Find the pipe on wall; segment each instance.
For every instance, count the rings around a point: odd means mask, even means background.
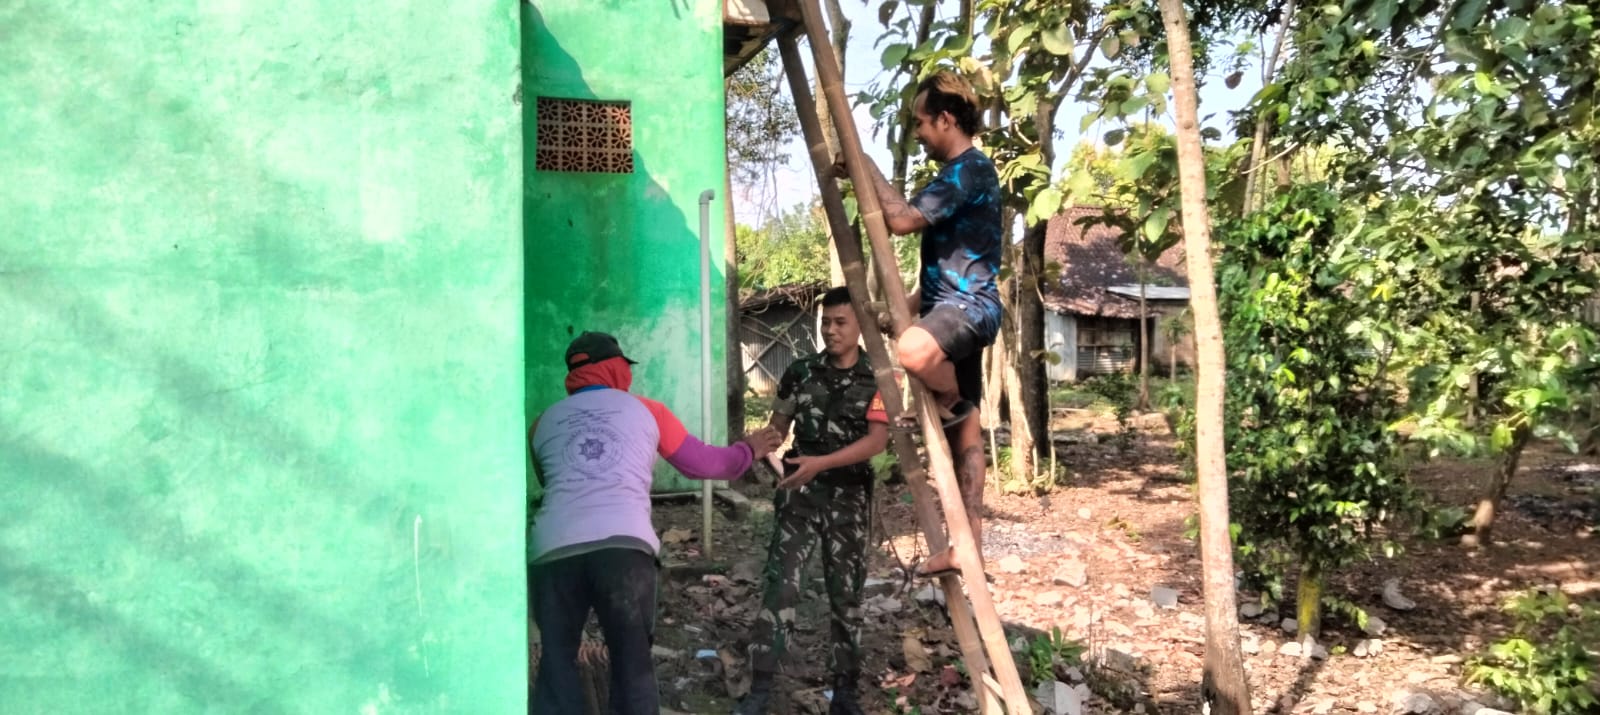
[[[707,189],[699,195],[699,232],[701,255],[701,296],[700,315],[702,375],[701,379],[702,407],[701,437],[707,440],[712,440],[712,357],[710,231],[710,204],[716,194],[713,189]],[[703,515],[701,547],[705,557],[710,558],[713,552],[712,539],[712,481],[702,481],[702,505]]]

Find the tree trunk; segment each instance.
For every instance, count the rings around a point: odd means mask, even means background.
[[[996,477],[988,480],[997,495],[1003,493],[998,467],[999,461],[998,429],[1003,421],[1000,407],[1007,385],[1005,377],[1008,373],[1008,355],[1006,348],[1005,332],[1002,330],[995,343],[986,351],[989,361],[984,391],[990,406],[982,410],[981,414],[987,422],[984,426],[989,435],[989,462]]]
[[[1147,265],[1141,255],[1139,266],[1140,295],[1139,300],[1140,381],[1137,408],[1142,411],[1148,411],[1150,407],[1149,390],[1150,364],[1150,354],[1149,345],[1152,332],[1149,327],[1149,322],[1145,284],[1147,279],[1146,271]]]
[[[1027,428],[1022,441],[1018,442],[1019,430],[1013,425],[1013,448],[1019,450],[1025,445],[1035,460],[1044,457],[1049,438],[1048,407],[1047,398],[1048,384],[1046,363],[1043,355],[1044,311],[1041,294],[1047,221],[1042,221],[1026,230],[1022,244],[1023,272],[1018,287],[1018,342],[1016,372],[1019,382],[1020,406],[1025,415]]]
[[[1499,506],[1518,467],[1521,456],[1531,437],[1531,429],[1525,423],[1513,431],[1512,442],[1503,456],[1499,467],[1491,475],[1479,500],[1472,524],[1473,530],[1461,537],[1462,545],[1470,547],[1484,546],[1491,543],[1494,522]]]
[[[898,134],[891,137],[892,165],[891,184],[901,191],[905,192],[909,157],[918,149],[912,129],[913,102],[907,101],[901,103],[899,120],[896,125]],[[929,2],[923,7],[917,24],[915,46],[919,46],[928,41],[936,16],[937,2]],[[902,67],[914,67],[916,63],[908,60],[902,63]],[[914,80],[916,75],[914,69],[910,73]]]
[[[1321,599],[1323,587],[1320,569],[1308,564],[1302,564],[1298,580],[1296,613],[1297,617],[1297,637],[1302,641],[1308,637],[1314,640],[1320,636]]]
[[[1270,124],[1268,118],[1264,115],[1258,118],[1251,148],[1250,162],[1246,169],[1246,182],[1244,194],[1244,203],[1241,213],[1246,215],[1260,208],[1264,202],[1260,190],[1259,174],[1265,158]],[[1290,0],[1283,9],[1280,25],[1273,49],[1266,66],[1262,68],[1262,81],[1264,86],[1270,83],[1277,67],[1295,8],[1295,0]]]
[[[1224,434],[1225,362],[1211,253],[1209,216],[1205,200],[1205,167],[1197,113],[1198,102],[1190,35],[1181,0],[1158,0],[1166,31],[1172,74],[1182,209],[1182,223],[1195,324],[1197,359],[1196,396],[1196,463],[1206,627],[1206,646],[1201,696],[1214,715],[1242,715],[1253,711],[1239,643]]]
[[[1019,335],[1021,319],[1020,298],[1027,291],[1023,285],[1022,271],[1017,269],[1016,264],[1024,258],[1015,246],[1002,248],[1002,262],[1012,264],[1011,278],[1000,282],[1000,297],[1003,305],[1001,337],[998,343],[1005,352],[1002,362],[1005,401],[1009,409],[1010,449],[1009,470],[1013,480],[1028,484],[1036,473],[1030,419],[1023,397],[1023,384],[1018,367],[1028,357],[1022,350]],[[995,462],[998,468],[998,454]]]
[[[725,208],[725,244],[724,248],[726,329],[725,334],[725,365],[727,385],[727,419],[728,437],[730,441],[744,434],[745,380],[740,334],[738,261],[736,242],[736,224],[731,183],[731,173],[725,172],[724,202]]]
[[[1044,353],[1044,308],[1042,300],[1045,261],[1044,255],[1049,219],[1045,218],[1024,232],[1018,276],[1016,303],[1018,315],[1017,328],[1016,372],[1021,403],[1027,429],[1020,442],[1018,424],[1014,421],[1012,427],[1013,451],[1017,452],[1026,447],[1034,464],[1045,455],[1045,446],[1049,444],[1048,383]],[[1037,104],[1036,126],[1042,127],[1039,136],[1041,158],[1045,166],[1054,166],[1053,131],[1056,100],[1053,96],[1041,96]],[[1029,475],[1037,473],[1039,469],[1034,468]],[[1019,406],[1013,405],[1014,415]]]
[[[842,74],[845,66],[845,55],[851,23],[844,15],[838,0],[825,0],[824,6],[829,18],[831,48]],[[825,101],[815,104],[828,149],[828,154],[836,160],[842,157],[842,151],[830,109]],[[829,286],[845,285],[845,277],[836,243],[831,224],[824,220],[823,227],[827,234],[829,251]],[[822,78],[818,75],[813,91],[814,98],[822,96]]]

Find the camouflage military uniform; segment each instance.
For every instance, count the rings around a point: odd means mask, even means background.
[[[751,639],[751,665],[757,673],[775,673],[795,629],[795,609],[801,594],[800,571],[819,541],[829,602],[832,640],[828,665],[834,674],[854,675],[859,673],[860,595],[866,571],[865,551],[870,529],[870,504],[873,479],[869,463],[825,471],[801,488],[779,491],[775,497],[775,524],[768,551],[763,602]],[[825,455],[843,449],[866,435],[869,419],[887,422],[867,355],[862,353],[853,367],[843,370],[830,365],[825,352],[795,361],[781,378],[775,412],[792,416],[795,439],[789,457]]]

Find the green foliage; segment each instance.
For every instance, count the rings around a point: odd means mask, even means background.
[[[1070,473],[1065,463],[1040,460],[1041,471],[1026,478],[1015,476],[1012,468],[1013,452],[1011,446],[1001,446],[994,458],[994,472],[1000,479],[1000,488],[1003,493],[1042,495],[1056,489],[1070,484]]]
[[[780,89],[784,81],[778,57],[769,49],[765,49],[725,81],[727,112],[726,130],[729,167],[734,183],[745,186],[758,184],[763,175],[775,168],[786,165],[788,160],[786,143],[799,133],[798,117],[788,94]]]
[[[1308,6],[1296,22],[1296,58],[1257,97],[1256,112],[1276,118],[1284,141],[1340,148],[1328,163],[1330,180],[1347,203],[1364,213],[1350,228],[1366,265],[1350,275],[1352,291],[1398,304],[1397,365],[1406,372],[1417,437],[1440,449],[1472,454],[1520,451],[1528,436],[1553,438],[1575,447],[1574,414],[1600,381],[1595,328],[1578,319],[1578,305],[1596,294],[1600,188],[1600,128],[1594,100],[1600,52],[1593,7],[1585,3],[1441,4],[1365,3],[1330,12]],[[1418,80],[1429,83],[1430,91],[1417,92]]]
[[[802,205],[794,207],[769,221],[759,230],[740,225],[736,230],[736,248],[740,263],[739,279],[742,288],[758,290],[793,284],[821,284],[829,280],[829,255],[827,235],[820,216],[820,208]]]
[[[1600,708],[1600,683],[1596,677],[1600,656],[1594,649],[1600,641],[1600,608],[1593,604],[1574,604],[1561,592],[1536,591],[1517,595],[1508,601],[1506,609],[1515,619],[1513,636],[1493,644],[1486,653],[1468,662],[1468,682],[1488,686],[1519,704],[1525,711],[1545,715],[1563,715],[1594,712]]]
[[[1470,522],[1470,514],[1464,509],[1458,506],[1436,506],[1428,505],[1418,507],[1415,522],[1415,530],[1418,536],[1426,539],[1437,540],[1456,537],[1466,532]]]
[[[879,485],[887,482],[898,467],[898,458],[896,452],[891,449],[877,454],[870,458],[869,465],[874,475],[875,480]]]
[[[1081,642],[1066,638],[1059,627],[1053,627],[1050,631],[1033,637],[1027,644],[1028,674],[1030,683],[1035,684],[1065,679],[1064,669],[1081,665],[1086,648]]]
[[[745,392],[743,422],[747,432],[763,427],[767,424],[772,413],[772,397],[762,395],[752,390],[748,390]]]
[[[1374,529],[1411,501],[1411,491],[1394,467],[1399,440],[1392,428],[1395,401],[1386,394],[1383,321],[1391,306],[1349,291],[1347,275],[1360,262],[1340,260],[1342,233],[1335,228],[1340,206],[1337,196],[1318,186],[1299,187],[1244,220],[1218,227],[1222,245],[1219,299],[1227,348],[1227,455],[1236,545],[1249,582],[1281,598],[1284,576],[1292,570],[1318,582],[1338,567],[1369,554]],[[1193,414],[1180,419],[1185,448],[1192,444]],[[1316,607],[1321,586],[1312,582],[1305,606]]]
[[[1124,451],[1131,447],[1136,434],[1131,418],[1137,397],[1138,384],[1134,377],[1124,372],[1093,376],[1085,380],[1082,384],[1083,389],[1099,396],[1111,406],[1112,413],[1118,424],[1119,428],[1114,440],[1118,449]]]

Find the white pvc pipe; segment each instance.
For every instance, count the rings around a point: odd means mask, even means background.
[[[700,318],[702,375],[701,380],[702,402],[702,417],[701,438],[712,440],[712,359],[710,229],[710,204],[715,195],[713,190],[707,188],[699,197],[701,272],[701,293]],[[712,555],[712,481],[702,481],[702,506],[703,512],[702,553],[709,559]]]

